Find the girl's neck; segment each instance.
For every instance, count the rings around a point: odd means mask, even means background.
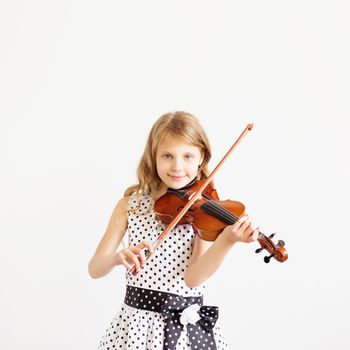
[[[160,188],[154,191],[153,191],[151,195],[154,201],[155,201],[162,196],[167,192],[167,187],[164,185],[163,184]]]

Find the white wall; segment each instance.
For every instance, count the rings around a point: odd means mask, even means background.
[[[3,0],[0,4],[0,51],[1,241],[0,266],[1,280],[0,349],[96,349],[101,336],[122,302],[124,290],[122,269],[116,269],[103,279],[93,280],[88,275],[87,264],[104,232],[111,212],[126,187],[135,181],[135,171],[150,127],[161,114],[173,110],[187,110],[199,118],[206,129],[213,147],[212,168],[249,122],[255,127],[219,172],[215,181],[221,198],[238,200],[246,204],[250,218],[266,232],[278,232],[277,239],[285,239],[290,259],[282,264],[273,261],[267,266],[254,252],[258,245],[242,245],[234,248],[216,275],[208,281],[206,303],[220,306],[221,323],[232,350],[350,349],[348,251],[350,247],[348,220],[349,200],[349,139],[350,45],[349,2],[340,0],[248,1],[39,1]]]

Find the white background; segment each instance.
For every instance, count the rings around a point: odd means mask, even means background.
[[[234,246],[217,273],[207,283],[206,304],[220,306],[220,322],[231,348],[241,350],[350,349],[349,320],[349,179],[350,3],[338,0],[250,1],[67,1],[4,1],[0,3],[0,51],[1,253],[0,348],[8,350],[25,348],[39,350],[96,349],[100,338],[121,304],[124,293],[123,268],[116,269],[104,278],[93,280],[88,275],[87,266],[106,228],[111,212],[126,187],[135,182],[135,173],[150,127],[161,114],[175,110],[186,110],[197,116],[207,131],[213,148],[212,169],[249,122],[255,126],[221,169],[216,178],[216,186],[222,199],[234,199],[244,203],[251,218],[265,233],[278,232],[277,239],[285,240],[290,259],[283,264],[273,261],[267,266],[254,251],[258,244]]]

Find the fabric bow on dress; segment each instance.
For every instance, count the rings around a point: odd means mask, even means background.
[[[189,304],[189,300],[181,296],[168,295],[164,301],[161,309],[161,313],[164,317],[165,322],[164,335],[164,350],[176,350],[176,345],[184,326],[186,326],[192,350],[217,350],[214,337],[213,329],[218,318],[218,307],[214,306],[201,306],[197,304]]]

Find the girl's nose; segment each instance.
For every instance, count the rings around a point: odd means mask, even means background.
[[[177,159],[173,159],[175,160],[172,163],[172,171],[177,172],[181,171],[182,169],[182,164],[181,160]]]

